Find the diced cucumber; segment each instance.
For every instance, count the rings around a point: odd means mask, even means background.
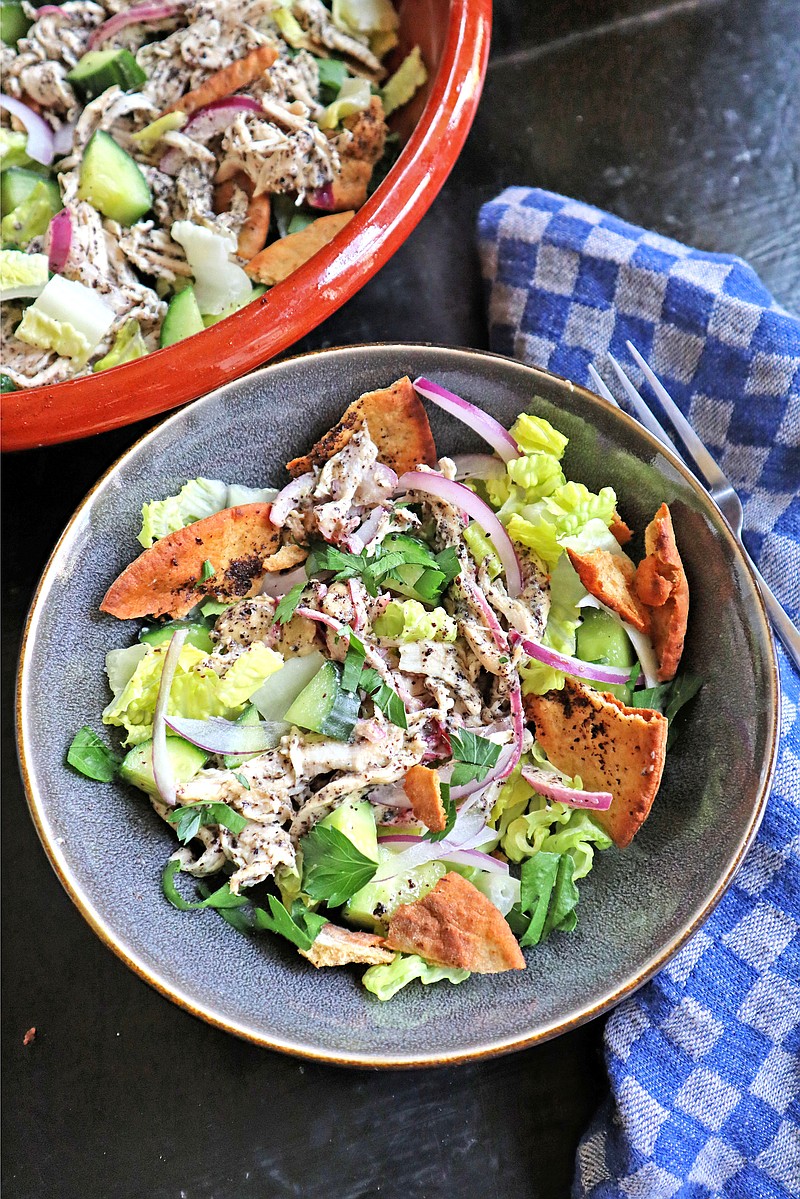
[[[4,215],[0,224],[0,234],[4,243],[25,247],[35,238],[39,237],[46,232],[53,217],[62,208],[60,192],[54,181],[39,178],[27,197]]]
[[[147,81],[147,76],[128,48],[90,51],[83,55],[76,65],[65,77],[85,100],[94,99],[110,87],[117,85],[124,91],[131,91],[139,88]]]
[[[4,0],[0,0],[0,39],[7,45],[14,46],[20,38],[26,34],[32,22],[24,13],[21,4]]]
[[[85,149],[80,171],[78,198],[87,201],[101,213],[125,226],[129,226],[141,218],[151,207],[152,199],[150,189],[144,174],[133,158],[117,144],[109,134],[102,130],[96,130]]]
[[[139,744],[130,750],[121,764],[119,770],[120,777],[150,795],[158,795],[158,790],[155,781],[152,762],[152,739]],[[169,737],[166,741],[173,776],[179,786],[187,782],[207,763],[209,756],[207,752],[179,737]]]
[[[294,701],[286,713],[285,719],[289,723],[340,740],[347,740],[351,734],[359,714],[360,700],[357,692],[345,692],[341,686],[341,665],[328,660]]]
[[[636,661],[636,656],[629,638],[621,623],[608,613],[598,609],[582,609],[582,622],[578,627],[576,635],[576,655],[582,660],[588,662],[603,662],[609,665],[632,668]],[[610,692],[625,703],[630,699],[630,688],[625,684],[597,684],[598,689]]]
[[[336,829],[345,836],[367,857],[376,862],[378,861],[377,831],[373,805],[368,801],[353,802],[347,800],[319,821],[320,825]]]
[[[433,861],[413,868],[402,874],[380,881],[372,881],[350,898],[344,909],[344,916],[351,923],[379,933],[383,931],[393,913],[401,904],[413,902],[424,897],[448,871],[449,867],[443,863]],[[378,850],[379,869],[386,862],[391,860],[394,851],[381,846]]]
[[[142,629],[139,635],[139,641],[155,647],[169,641],[175,632],[183,629],[187,631],[186,642],[205,653],[212,653],[213,647],[208,627],[205,623],[187,620],[175,620],[162,625],[146,626]]]
[[[289,657],[280,671],[269,677],[259,690],[250,697],[252,702],[257,708],[263,720],[271,722],[276,722],[285,720],[288,709],[304,688],[313,678],[321,667],[324,661],[322,654],[314,649],[311,653],[296,657]]]
[[[265,285],[257,285],[253,287],[251,295],[247,298],[243,304],[235,304],[226,309],[221,313],[204,315],[202,319],[204,327],[209,327],[215,324],[245,307],[265,293],[267,289]]]
[[[37,186],[44,184],[52,198],[55,212],[61,208],[61,197],[58,185],[54,180],[45,178],[37,171],[21,167],[9,167],[0,174],[0,209],[3,215],[11,213],[30,196]]]
[[[163,321],[160,334],[160,347],[164,348],[202,331],[204,327],[203,321],[192,286],[188,286],[172,297]]]

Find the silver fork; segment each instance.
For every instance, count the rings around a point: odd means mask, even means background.
[[[609,353],[608,358],[640,423],[677,456],[695,469],[727,523],[744,554],[755,577],[774,629],[796,667],[800,670],[800,634],[762,576],[742,542],[743,510],[741,502],[730,482],[701,441],[641,354],[631,342],[626,341],[627,348],[660,401],[682,442],[686,452],[680,453],[614,356]],[[599,393],[616,405],[616,401],[594,367],[590,366],[589,373]]]

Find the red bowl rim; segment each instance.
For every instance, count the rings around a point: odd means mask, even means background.
[[[310,261],[251,305],[202,333],[199,345],[194,337],[111,371],[51,385],[6,393],[2,399],[2,449],[15,450],[61,443],[117,428],[168,411],[202,395],[270,360],[311,331],[319,322],[308,323],[309,309],[325,305],[323,319],[334,312],[376,273],[407,238],[438,194],[459,154],[474,118],[486,71],[491,29],[491,0],[450,0],[447,36],[434,82],[421,118],[388,177],[339,235]]]

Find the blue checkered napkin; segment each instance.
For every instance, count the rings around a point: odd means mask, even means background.
[[[652,982],[614,1011],[606,1026],[604,1043],[612,1093],[579,1146],[574,1199],[779,1199],[800,1195],[800,680],[779,648],[783,703],[782,737],[776,779],[761,830],[733,885],[706,923]],[[586,384],[590,362],[607,375],[604,359],[609,349],[629,367],[628,338],[641,350],[737,488],[744,504],[745,543],[794,620],[800,619],[800,322],[779,308],[747,265],[734,257],[700,252],[634,226],[597,209],[538,189],[511,188],[480,211],[480,253],[487,287],[492,348]]]

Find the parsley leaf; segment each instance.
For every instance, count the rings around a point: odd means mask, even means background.
[[[342,905],[373,878],[377,869],[377,863],[362,853],[341,831],[318,823],[300,842],[303,855],[303,890],[313,899],[325,900],[331,906],[336,907]]]
[[[215,570],[210,560],[206,559],[202,564],[201,573],[201,581],[206,581],[214,575]]]
[[[285,595],[281,599],[276,607],[275,618],[278,623],[285,625],[292,617],[300,602],[306,584],[301,582],[297,584]]]
[[[360,684],[365,658],[365,649],[363,644],[354,634],[350,633],[350,642],[343,666],[340,684],[343,690],[350,693],[355,692]]]
[[[447,585],[460,573],[461,567],[455,547],[448,547],[436,555],[436,562],[438,570],[444,574]]]
[[[391,687],[384,683],[376,671],[372,668],[368,668],[361,674],[359,685],[372,698],[373,702],[387,717],[393,724],[402,729],[408,729],[406,710],[400,697]]]
[[[574,863],[568,853],[557,854],[540,850],[523,863],[521,874],[521,889],[520,902],[508,913],[508,922],[523,947],[539,944],[555,931],[571,932],[577,924],[576,907],[580,896],[573,880]]]
[[[231,893],[227,882],[217,890],[211,893],[201,901],[191,902],[184,900],[177,890],[176,877],[181,868],[181,862],[175,857],[169,859],[162,874],[162,889],[165,896],[173,906],[182,911],[189,911],[212,907],[216,909],[225,908],[238,908],[246,906],[250,901],[246,898]]]
[[[231,895],[227,882],[217,890],[212,892],[204,880],[197,880],[197,889],[202,897],[202,902],[188,903],[179,896],[174,880],[180,864],[177,860],[171,858],[163,877],[164,893],[173,905],[183,910],[211,907],[237,931],[244,934],[260,931],[274,932],[286,938],[299,949],[308,950],[327,921],[326,917],[318,915],[309,909],[299,899],[294,902],[291,913],[272,895],[268,896],[269,911],[255,905],[247,898]]]
[[[474,780],[482,780],[497,762],[501,751],[501,746],[466,729],[462,729],[448,732],[453,758],[457,761],[450,780],[451,786],[462,786]]]
[[[680,726],[673,723],[680,710],[695,696],[702,686],[704,680],[698,675],[686,672],[669,682],[662,683],[650,688],[644,688],[634,692],[631,699],[631,706],[642,708],[651,708],[661,712],[668,718],[669,726],[667,749],[671,748],[677,737]]]
[[[121,759],[111,751],[91,728],[84,726],[75,735],[67,753],[67,761],[72,767],[85,776],[96,781],[110,782],[116,775]]]
[[[200,827],[212,824],[222,825],[238,836],[248,824],[248,820],[223,802],[210,802],[184,806],[175,809],[168,814],[167,821],[175,826],[177,837],[182,844],[186,844],[196,836]]]
[[[429,830],[424,834],[422,839],[436,842],[446,838],[454,826],[457,815],[457,810],[455,804],[450,797],[450,784],[446,783],[440,783],[440,790],[441,797],[446,815],[446,824],[444,830],[437,832],[433,832]]]
[[[271,894],[268,898],[270,911],[257,907],[252,908],[255,926],[260,929],[277,933],[291,942],[299,949],[308,951],[322,928],[327,922],[327,918],[310,911],[299,899],[294,902],[291,913]]]

